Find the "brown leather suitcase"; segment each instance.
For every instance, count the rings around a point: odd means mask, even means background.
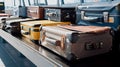
[[[39,6],[31,6],[27,7],[27,16],[32,18],[39,19],[44,19],[44,8]]]
[[[41,36],[40,40],[40,44],[45,47],[56,53],[61,56],[67,59],[67,60],[78,59],[84,58],[97,55],[103,54],[109,52],[112,48],[111,49],[112,45],[112,36],[110,34],[111,29],[110,27],[106,27],[90,26],[73,26],[67,25],[69,26],[56,26],[52,27],[50,26],[42,27],[42,29],[40,35]]]

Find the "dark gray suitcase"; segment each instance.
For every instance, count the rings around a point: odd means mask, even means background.
[[[97,55],[109,52],[111,50],[112,42],[112,36],[110,34],[110,29],[109,27],[105,27],[89,26],[63,26],[59,27],[57,26],[51,27],[45,26],[47,27],[42,27],[40,36],[41,36],[40,40],[40,44],[45,47],[56,53],[61,56],[69,60],[75,59],[79,59],[88,57]]]
[[[21,18],[14,18],[16,19],[10,18],[12,19],[6,20],[7,21],[3,22],[3,26],[4,25],[2,29],[12,34],[13,35],[21,35],[21,33],[20,30],[21,32],[20,26],[20,22],[31,21],[36,19],[28,18],[23,19]]]
[[[67,7],[69,6],[64,7],[60,6],[61,7],[45,7],[45,19],[51,20],[59,22],[66,22],[64,21],[71,22],[73,24],[75,24],[76,15],[75,11],[75,7]]]

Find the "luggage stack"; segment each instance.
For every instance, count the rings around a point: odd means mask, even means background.
[[[72,23],[68,22],[58,22],[46,20],[40,20],[36,21],[31,21],[25,22],[21,22],[21,34],[27,38],[31,40],[32,40],[32,41],[37,43],[39,41],[40,37],[40,30],[42,27],[43,26],[50,26],[63,25],[69,25]]]
[[[110,31],[111,33],[111,28],[109,27],[91,26],[84,26],[70,25],[72,24],[76,24],[72,22],[75,20],[76,16],[74,12],[74,8],[68,8],[69,10],[68,12],[65,8],[67,7],[44,7],[44,11],[45,11],[44,15],[44,19],[47,19],[45,20],[40,20],[32,21],[22,22],[20,23],[21,27],[21,32],[22,36],[23,36],[29,39],[35,43],[39,44],[40,45],[61,56],[68,60],[79,59],[80,59],[97,55],[103,54],[109,52],[112,48],[112,37]],[[28,13],[29,16],[31,12],[31,16],[35,16],[34,13],[35,12],[30,10],[34,8],[29,8]]]
[[[112,37],[110,33],[111,29],[110,27],[106,27],[92,26],[76,26],[67,25],[63,26],[49,26],[41,27],[43,28],[39,31],[41,32],[40,35],[40,43],[39,41],[40,45],[41,45],[56,53],[61,56],[67,59],[67,60],[80,59],[88,57],[102,54],[106,53],[110,51],[112,46]]]
[[[12,15],[16,17],[17,18],[4,19],[3,22],[4,20],[3,27],[2,29],[12,34],[13,35],[21,35],[20,21],[21,22],[25,22],[34,20],[32,21],[36,20],[41,19],[43,19],[43,14],[44,16],[43,12],[44,12],[42,7],[36,6],[31,6],[27,7],[27,8],[23,6],[18,6],[20,7],[13,7],[15,10],[14,9],[14,15]],[[15,11],[16,10],[16,13]]]
[[[77,23],[79,25],[74,25],[76,24],[76,16],[75,7],[61,7],[63,6],[57,7],[48,7],[32,6],[28,6],[26,12],[28,18],[24,18],[8,19],[3,20],[3,25],[2,29],[8,32],[13,35],[17,35],[19,34],[28,39],[40,45],[57,54],[70,61],[74,59],[76,59],[75,60],[89,57],[102,54],[109,52],[112,48],[112,41],[111,28],[106,26],[102,27],[98,26],[88,25],[85,26],[79,23],[83,22],[99,22],[100,19],[101,21],[100,22],[104,21],[104,23],[107,23],[108,19],[108,12],[102,12],[104,19],[98,16],[99,17],[92,17],[84,13],[88,12],[81,9],[79,10],[82,10],[78,12],[82,12],[80,14],[80,22]],[[87,17],[85,16],[87,15]],[[77,18],[79,18],[78,16]],[[111,19],[110,17],[109,19]],[[94,14],[94,11],[93,12]],[[111,22],[112,24],[112,21]]]
[[[69,25],[71,24],[74,19],[75,21],[75,8],[71,7],[67,8],[68,7],[53,7],[43,6],[45,7],[41,6],[31,6],[27,7],[27,13],[28,17],[36,18],[40,20],[32,21],[28,22],[30,21],[23,23],[25,22],[21,22],[21,34],[31,40],[35,42],[38,42],[39,41],[40,33],[39,28],[43,28],[40,26],[49,26],[64,25]],[[50,18],[50,20],[47,18],[48,16],[48,14],[53,13],[55,12],[59,12],[55,14],[57,16],[52,16],[52,15],[48,17],[51,17],[53,18]],[[67,16],[69,17],[66,17]]]

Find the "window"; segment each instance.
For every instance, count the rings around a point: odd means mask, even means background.
[[[46,5],[46,4],[45,0],[38,0],[38,5]]]
[[[3,2],[5,0],[0,0],[0,2]]]
[[[20,5],[19,0],[14,0],[15,2],[15,6],[19,6]]]
[[[110,0],[84,0],[85,3],[90,2],[103,2],[112,1]]]
[[[57,1],[59,0],[47,0],[48,5],[57,5]],[[71,0],[69,0],[69,1],[70,1]]]
[[[24,0],[25,4],[25,6],[29,6],[28,0]]]
[[[64,4],[69,4],[76,3],[80,3],[80,0],[64,0]]]
[[[34,0],[27,0],[30,1],[30,5],[34,5]]]
[[[14,0],[4,0],[5,6],[14,6]]]

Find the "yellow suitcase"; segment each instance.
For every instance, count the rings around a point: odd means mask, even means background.
[[[51,26],[64,25],[69,25],[72,23],[68,22],[58,22],[46,20],[38,20],[36,21],[21,22],[20,24],[21,26],[21,34],[27,38],[28,38],[34,42],[38,42],[40,38],[40,27],[45,26]]]

